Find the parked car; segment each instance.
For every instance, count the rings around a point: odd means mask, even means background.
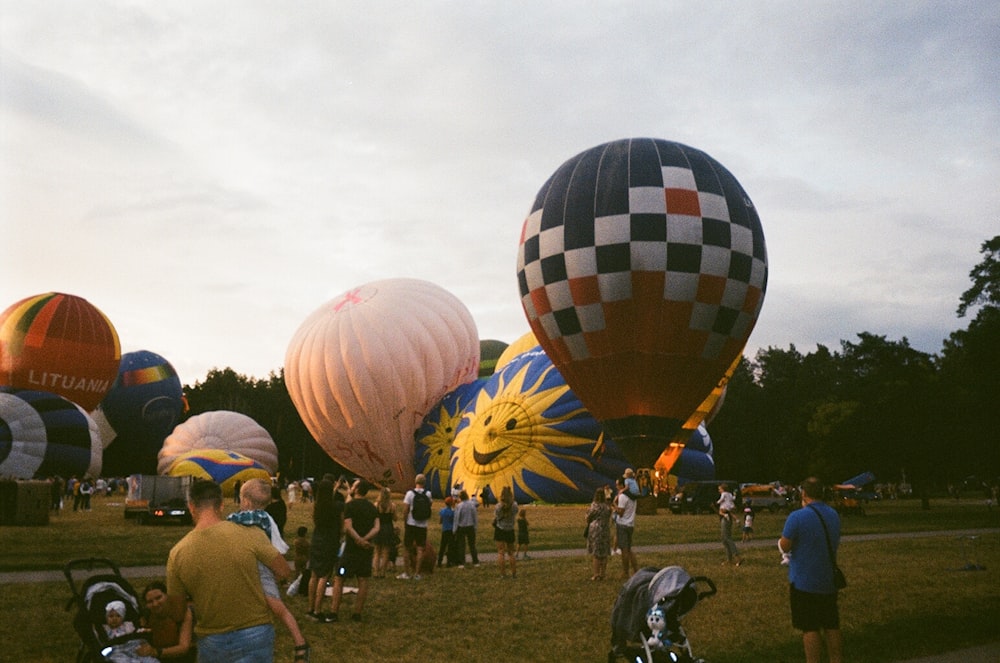
[[[736,482],[719,480],[711,481],[694,481],[688,482],[679,487],[677,491],[670,499],[668,507],[674,514],[693,513],[716,513],[718,509],[716,503],[719,498],[718,486],[724,483],[735,488]]]
[[[773,513],[783,510],[788,511],[792,509],[791,497],[778,491],[776,484],[743,484],[740,488],[743,506],[751,506],[757,511],[767,510]]]

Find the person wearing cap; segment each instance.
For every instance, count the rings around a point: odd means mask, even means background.
[[[195,526],[170,551],[167,562],[166,582],[168,593],[190,597],[196,617],[195,632],[198,638],[198,660],[215,663],[272,663],[274,658],[275,631],[269,607],[261,584],[257,561],[269,566],[278,582],[291,576],[291,567],[260,528],[243,526],[226,520],[222,514],[223,496],[221,487],[215,481],[197,480],[189,490],[188,504]]]
[[[446,554],[449,566],[454,566],[456,557],[454,551],[455,540],[454,529],[454,521],[455,517],[454,504],[454,498],[449,496],[444,499],[444,505],[439,512],[439,516],[441,527],[441,533],[437,558],[437,567],[442,567]]]
[[[158,659],[138,654],[138,648],[145,643],[140,638],[132,639],[128,638],[137,631],[135,625],[132,621],[126,619],[127,614],[125,603],[120,600],[113,600],[106,605],[104,631],[110,645],[109,650],[103,652],[105,660],[115,663],[158,663]]]

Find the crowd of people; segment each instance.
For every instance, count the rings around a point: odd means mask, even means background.
[[[284,491],[261,479],[246,480],[233,491],[238,507],[226,516],[221,486],[211,481],[194,481],[188,499],[194,526],[170,551],[165,582],[155,581],[145,588],[140,603],[146,608],[138,625],[128,623],[118,605],[108,604],[105,628],[109,636],[138,630],[142,637],[116,646],[108,658],[115,661],[242,661],[272,661],[276,637],[274,623],[287,631],[293,643],[295,661],[310,661],[311,649],[295,616],[282,599],[282,592],[304,596],[308,608],[302,618],[327,625],[341,620],[345,582],[354,581],[353,599],[347,599],[351,621],[362,621],[372,577],[419,581],[437,568],[480,566],[477,541],[481,501],[459,488],[435,505],[424,476],[419,474],[397,505],[392,492],[363,480],[327,477],[289,484]],[[840,661],[839,620],[833,574],[840,531],[838,512],[823,503],[823,485],[811,478],[799,487],[803,509],[795,510],[786,521],[779,544],[783,564],[788,566],[792,624],[802,632],[807,661],[818,661],[824,646],[830,661]],[[609,577],[608,561],[617,555],[621,563],[620,580],[627,580],[639,570],[634,541],[637,504],[647,493],[630,469],[611,486],[598,487],[586,512],[585,538],[593,582]],[[499,576],[516,579],[518,561],[529,560],[530,530],[528,510],[516,502],[511,487],[504,487],[490,510]],[[738,567],[744,562],[732,535],[734,527],[742,528],[742,542],[753,538],[754,513],[750,506],[738,511],[735,497],[727,484],[721,484],[717,501],[720,535],[727,565]],[[289,545],[285,540],[288,509],[303,501],[311,505],[312,527],[298,526]],[[59,493],[86,496],[118,488],[76,478]],[[436,552],[427,535],[434,520],[440,533]],[[84,496],[78,508],[87,509]]]

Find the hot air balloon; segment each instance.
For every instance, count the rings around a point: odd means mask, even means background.
[[[516,500],[523,503],[538,500],[556,503],[590,501],[597,487],[607,485],[623,473],[628,464],[621,455],[607,454],[601,428],[567,385],[546,354],[537,346],[535,351],[524,352],[487,380],[477,394],[474,406],[463,417],[455,437],[451,463],[451,481],[470,492],[499,495],[504,486],[511,486]]]
[[[746,343],[763,303],[768,271],[764,236],[756,209],[734,176],[706,153],[682,144],[655,139],[624,139],[588,149],[564,163],[541,188],[523,226],[516,266],[522,305],[533,332],[574,391],[637,467],[650,467],[697,406],[706,398]]]
[[[494,373],[498,359],[507,348],[508,344],[498,340],[488,339],[480,341],[480,361],[478,374],[478,378],[484,378],[488,377]]]
[[[222,449],[199,449],[177,455],[165,473],[171,476],[192,476],[199,479],[211,479],[220,485],[225,495],[234,494],[237,482],[243,483],[251,479],[262,479],[269,482],[272,473],[258,462],[242,454]]]
[[[380,485],[402,487],[410,485],[414,477],[414,432],[430,409],[457,386],[474,381],[479,369],[479,338],[470,312],[456,297],[439,286],[422,280],[400,278],[377,281],[352,289],[320,307],[304,321],[287,347],[284,379],[292,401],[309,431],[331,458],[358,475]]]
[[[253,460],[273,476],[278,468],[277,448],[269,433],[248,415],[230,411],[209,411],[191,417],[174,428],[173,432],[165,439],[158,455],[158,474],[166,474],[179,457],[189,452],[216,449],[235,453]]]
[[[121,353],[117,332],[104,314],[85,299],[72,295],[51,292],[22,299],[7,308],[0,316],[0,384],[59,394],[89,411],[93,410],[111,387],[117,374]]]
[[[498,371],[509,363],[516,357],[524,352],[533,351],[540,345],[533,332],[529,331],[510,344],[503,352],[497,360],[494,371]]]
[[[0,388],[0,477],[27,479],[55,476],[100,477],[102,466],[102,445],[96,424],[80,406],[56,394],[4,386]]]
[[[478,379],[473,382],[461,385],[447,394],[424,418],[415,435],[415,449],[414,466],[415,472],[425,474],[427,489],[431,490],[433,497],[442,498],[448,496],[451,488],[450,475],[451,456],[452,448],[459,425],[468,407],[475,402],[475,398],[482,386],[486,383],[486,379]]]
[[[186,409],[181,382],[173,366],[160,355],[146,350],[124,353],[121,359],[118,376],[99,406],[92,414],[101,431],[104,445],[104,469],[110,475],[153,474],[157,466],[157,455],[165,438],[172,432]]]

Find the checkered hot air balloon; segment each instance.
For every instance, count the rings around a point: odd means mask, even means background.
[[[563,164],[541,188],[523,226],[516,268],[522,304],[532,331],[576,394],[635,465],[650,468],[678,430],[718,383],[721,376],[741,352],[756,321],[763,302],[768,272],[765,241],[757,211],[741,185],[721,164],[700,150],[663,139],[623,139],[588,149]]]

